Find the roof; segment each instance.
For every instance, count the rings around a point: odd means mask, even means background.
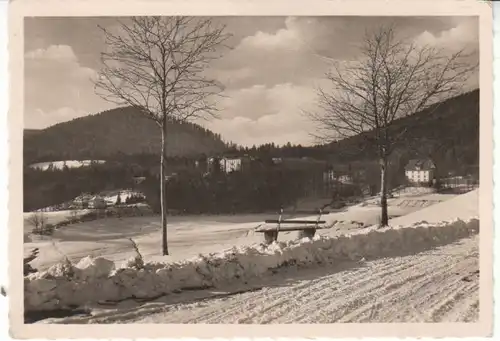
[[[102,197],[98,195],[94,196],[88,200],[95,201],[102,201],[106,200]]]
[[[82,194],[73,199],[73,201],[84,201],[91,200],[92,196],[91,194],[85,193],[83,194]]]
[[[435,169],[436,167],[432,160],[428,159],[413,159],[411,160],[410,160],[405,168],[405,170],[428,170]]]

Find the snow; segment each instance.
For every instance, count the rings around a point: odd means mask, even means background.
[[[117,201],[119,195],[120,197],[121,203],[125,204],[127,198],[128,198],[134,195],[144,195],[140,192],[128,189],[124,190],[114,191],[106,193],[101,193],[100,195],[104,200],[110,204],[115,204]]]
[[[160,254],[161,246],[161,225],[159,216],[153,216],[118,218],[108,218],[74,224],[57,229],[51,238],[47,240],[28,242],[24,244],[25,253],[29,253],[35,247],[40,249],[39,257],[31,263],[37,269],[44,270],[59,262],[66,256],[74,263],[89,255],[94,257],[101,256],[114,261],[117,266],[136,254],[129,239],[133,237],[146,261],[178,261],[196,256],[201,253],[206,254],[237,246],[251,245],[263,241],[263,234],[254,232],[255,228],[263,224],[264,219],[277,219],[276,214],[247,214],[249,215],[189,216],[178,216],[168,217],[168,235],[170,255],[165,257]],[[318,231],[318,235],[333,237],[343,233],[349,233],[378,223],[381,208],[375,205],[359,204],[322,216],[332,228]],[[421,206],[398,206],[399,198],[389,199],[389,215],[394,216],[404,215],[417,210],[423,210]],[[426,200],[433,198],[432,203],[450,200],[457,196],[435,194],[422,196]],[[297,238],[297,232],[281,232],[278,241],[289,241]],[[69,210],[67,213],[59,212],[46,213],[50,220],[62,219],[69,216]],[[295,218],[316,219],[316,216],[303,217],[295,216]],[[27,226],[25,233],[31,231],[31,227]],[[414,196],[413,200],[418,202],[419,198]]]
[[[93,258],[89,256],[81,259],[76,266],[76,268],[80,269],[79,276],[83,279],[90,280],[94,278],[106,278],[115,268],[114,262],[107,260],[103,258]]]
[[[29,167],[36,169],[43,170],[48,170],[51,164],[54,169],[63,169],[65,163],[68,168],[74,168],[85,167],[90,166],[92,162],[98,163],[101,164],[105,163],[107,161],[101,160],[64,160],[60,161],[43,162],[32,164]]]
[[[68,219],[74,215],[78,216],[83,215],[91,211],[87,209],[82,209],[80,210],[65,210],[55,211],[43,212],[44,217],[47,218],[47,223],[55,224]],[[32,212],[24,212],[23,214],[25,230],[30,230],[30,225],[28,221],[29,217],[34,213]]]
[[[410,196],[434,193],[437,191],[434,188],[430,187],[420,186],[422,187],[402,186],[400,187],[392,190],[392,193],[397,196]]]
[[[446,200],[436,205],[432,205],[422,210],[412,212],[396,218],[391,221],[392,224],[403,225],[412,224],[424,220],[428,222],[436,222],[453,219],[457,217],[462,218],[477,216],[479,208],[479,190],[475,190],[455,197],[451,200]],[[421,198],[424,200],[434,198],[426,196]]]
[[[45,270],[67,257],[76,264],[81,258],[90,255],[94,257],[101,256],[114,261],[117,266],[136,254],[129,239],[133,237],[146,261],[177,261],[196,256],[201,253],[205,254],[215,252],[235,246],[251,245],[263,241],[263,234],[254,232],[255,228],[263,224],[264,219],[277,219],[276,214],[247,214],[249,215],[191,216],[180,216],[168,217],[168,235],[170,255],[165,257],[160,254],[161,246],[161,227],[160,218],[156,216],[119,218],[108,218],[68,225],[56,230],[53,236],[46,240],[28,242],[24,244],[25,253],[29,253],[34,248],[40,248],[39,257],[31,263],[36,269]],[[317,235],[333,236],[358,230],[377,223],[380,215],[380,207],[363,203],[322,216],[332,228],[318,231]],[[401,216],[418,210],[423,211],[421,206],[413,206],[399,207],[400,198],[389,199],[389,216]],[[434,194],[422,196],[424,200],[433,199],[432,203],[451,200],[457,196]],[[65,219],[70,216],[70,211],[45,213],[49,220]],[[289,241],[297,238],[297,232],[281,232],[278,241]],[[30,232],[32,228],[25,223],[25,234]],[[316,219],[316,216],[304,217],[295,216],[298,218]],[[414,196],[415,203],[420,199]]]
[[[458,242],[419,253],[408,251],[398,257],[389,257],[363,262],[348,262],[305,269],[290,268],[275,275],[257,279],[245,285],[226,287],[218,290],[210,289],[169,295],[145,303],[127,301],[107,306],[95,306],[90,316],[76,316],[59,319],[48,319],[39,323],[83,324],[88,323],[166,323],[187,324],[191,323],[256,324],[319,323],[323,324],[341,322],[371,322],[380,323],[403,322],[409,323],[464,322],[476,322],[479,316],[478,235]]]
[[[143,268],[134,266],[129,262],[123,267],[113,271],[112,262],[102,259],[81,261],[77,266],[61,270],[61,264],[56,264],[44,272],[28,275],[25,284],[25,310],[43,310],[79,306],[104,300],[122,300],[133,297],[148,298],[170,293],[180,289],[215,287],[235,281],[243,281],[264,276],[271,270],[290,265],[308,267],[320,264],[332,264],[344,260],[358,260],[375,259],[410,250],[425,250],[431,246],[442,245],[479,233],[479,220],[474,218],[466,221],[458,220],[434,224],[417,223],[411,226],[380,229],[372,228],[350,235],[335,237],[322,237],[274,243],[270,245],[259,245],[236,247],[217,253],[199,256],[192,259],[170,263],[146,263]],[[89,278],[88,273],[100,275]]]
[[[66,210],[56,211],[42,212],[43,216],[47,219],[47,224],[56,224],[69,219],[74,215],[76,218],[89,212],[86,208],[81,210]],[[29,243],[24,245],[26,249],[26,245],[31,245],[29,242],[31,239],[31,233],[33,229],[33,225],[29,223],[29,219],[33,212],[24,212],[23,215],[24,224],[23,222],[24,234],[24,240]]]
[[[129,225],[119,225],[120,219],[114,219],[115,226],[106,220],[68,226],[57,231],[54,237],[58,242],[52,241],[43,247],[44,243],[31,243],[45,253],[43,262],[48,269],[25,278],[25,310],[39,310],[95,304],[103,300],[122,300],[132,297],[150,298],[191,288],[220,288],[235,282],[242,283],[268,275],[277,269],[286,268],[291,265],[303,268],[311,268],[320,264],[329,266],[347,261],[362,261],[389,257],[407,252],[419,252],[477,234],[479,229],[479,220],[473,217],[477,215],[478,190],[393,220],[390,228],[380,229],[375,226],[353,229],[343,226],[322,231],[313,239],[298,240],[289,233],[280,234],[279,242],[267,246],[260,243],[262,236],[248,232],[265,219],[261,216],[205,217],[178,217],[173,231],[169,231],[171,250],[191,249],[177,257],[158,257],[159,241],[158,226],[154,223],[144,224],[145,220],[130,218],[125,220]],[[374,221],[380,208],[357,205],[345,211],[330,214],[337,219],[352,217],[367,222]],[[67,261],[57,263],[65,253],[72,251],[72,260],[84,258],[75,267]],[[133,238],[146,262],[139,261],[130,241],[125,238]],[[47,263],[47,250],[61,252]],[[448,222],[441,222],[446,215],[453,216]],[[392,205],[390,212],[399,209]],[[112,246],[114,250],[107,250],[105,246]],[[186,257],[194,251],[194,257]],[[31,263],[37,268],[36,260]],[[234,221],[246,221],[238,224]]]

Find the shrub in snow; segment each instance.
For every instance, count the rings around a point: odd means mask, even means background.
[[[139,255],[131,256],[131,257],[125,261],[122,267],[125,268],[129,268],[142,269],[144,266],[144,262],[143,258]]]
[[[122,268],[113,270],[112,262],[101,258],[84,258],[75,268],[68,262],[56,265],[45,272],[32,274],[25,278],[25,310],[43,310],[67,307],[71,305],[81,305],[102,300],[118,300],[135,297],[153,297],[189,288],[217,287],[237,280],[242,281],[266,275],[281,267],[291,266],[304,267],[338,262],[344,260],[367,260],[380,257],[409,254],[425,250],[433,246],[442,245],[479,232],[479,220],[474,218],[467,221],[457,220],[435,224],[422,222],[406,227],[367,228],[353,234],[330,238],[317,236],[288,242],[275,242],[269,245],[261,244],[243,247],[235,247],[222,252],[198,256],[192,259],[171,263],[144,263],[140,254],[124,264]]]
[[[143,257],[138,248],[138,246],[132,238],[129,238],[130,242],[131,242],[136,253],[136,255],[131,257],[124,263],[124,267],[132,268],[141,269],[144,267],[144,261]]]

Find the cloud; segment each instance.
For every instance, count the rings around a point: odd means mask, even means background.
[[[258,31],[253,34],[243,38],[219,60],[213,63],[207,74],[218,79],[230,89],[248,88],[255,84],[270,86],[285,83],[291,83],[299,85],[309,85],[315,80],[323,77],[329,66],[328,60],[356,60],[363,36],[381,25],[395,24],[397,28],[397,32],[406,38],[418,41],[429,39],[435,44],[451,47],[465,43],[474,48],[478,48],[477,21],[474,17],[462,17],[458,18],[440,17],[431,18],[427,17],[288,17],[283,19],[284,27],[271,32]]]
[[[277,144],[294,143],[307,144],[311,143],[310,134],[314,126],[304,117],[302,110],[308,110],[314,102],[315,94],[314,88],[287,83],[270,86],[260,85],[233,91],[230,97],[223,104],[225,109],[221,115],[221,119],[212,121],[206,124],[208,128],[222,135],[224,139],[243,145],[250,146],[254,144],[258,145],[264,142],[273,142]]]
[[[25,57],[30,60],[38,60],[61,61],[61,62],[65,61],[76,62],[77,59],[71,47],[66,45],[53,45],[46,49],[37,49],[33,51],[27,52]]]
[[[312,79],[323,76],[326,64],[322,59],[312,55],[308,46],[304,43],[305,39],[301,31],[288,25],[292,21],[288,19],[284,21],[286,27],[273,32],[267,32],[259,31],[252,35],[245,37],[221,58],[212,64],[208,74],[212,77],[216,77],[228,87],[234,89],[250,87],[255,84],[262,84],[266,86],[272,86],[285,83],[306,84]]]
[[[27,71],[34,72],[38,71],[41,69],[51,69],[52,72],[58,69],[66,75],[73,77],[81,78],[86,80],[90,80],[97,76],[96,71],[90,68],[81,66],[79,63],[77,58],[71,47],[66,45],[53,45],[45,49],[38,49],[30,51],[25,54],[26,67]]]
[[[327,56],[329,60],[344,63],[356,59],[360,41],[367,30],[374,29],[381,24],[395,24],[400,35],[418,43],[426,40],[426,43],[452,50],[463,47],[478,50],[477,20],[473,18],[438,18],[434,19],[413,17],[409,18],[320,18],[299,17],[285,19],[285,27],[272,32],[258,32],[241,40],[214,68],[214,74],[227,85],[226,98],[221,104],[223,108],[221,120],[210,123],[209,128],[219,133],[228,140],[246,145],[258,144],[267,141],[282,144],[288,142],[307,144],[311,142],[309,134],[315,128],[301,113],[301,109],[311,108],[315,103],[314,85],[329,85],[321,80],[328,69],[328,63],[317,55]],[[477,77],[472,76],[467,88],[477,87]]]
[[[55,122],[50,115],[61,119],[79,117],[82,113],[91,114],[111,107],[111,105],[105,102],[95,95],[92,80],[97,74],[94,69],[80,65],[79,61],[72,48],[67,45],[52,45],[44,49],[36,49],[25,53],[25,126],[33,126],[31,121],[35,121],[41,126],[48,126],[42,120],[49,122]]]
[[[329,66],[327,59],[341,62],[356,59],[360,40],[366,32],[381,24],[396,23],[399,33],[418,42],[427,43],[448,48],[465,45],[473,49],[478,49],[477,19],[466,17],[321,17],[222,17],[214,19],[228,24],[228,32],[235,33],[230,42],[231,48],[223,52],[223,57],[212,64],[206,73],[222,82],[226,88],[226,97],[221,102],[221,119],[209,122],[206,126],[222,135],[224,139],[247,145],[264,143],[270,140],[279,144],[289,142],[306,144],[311,141],[308,134],[314,129],[301,113],[301,109],[306,109],[315,103],[314,86],[320,85]],[[95,113],[113,107],[95,95],[91,79],[97,74],[99,52],[105,47],[102,37],[96,25],[105,19],[61,19],[27,20],[27,39],[32,41],[25,55],[25,121],[27,126],[44,126],[83,115]],[[105,26],[114,25],[114,20],[109,19]],[[470,81],[476,85],[476,78],[472,77]]]
[[[255,35],[246,37],[240,42],[240,48],[252,48],[268,50],[281,49],[292,51],[300,51],[303,47],[303,42],[300,36],[300,31],[295,30],[288,27],[285,29],[280,29],[274,33],[266,33],[259,30]]]
[[[426,45],[437,46],[452,50],[456,50],[464,48],[475,50],[479,50],[479,30],[478,19],[475,17],[464,17],[460,21],[456,20],[456,26],[449,29],[434,33],[432,33],[426,30],[415,38],[415,42],[421,45]]]
[[[69,121],[76,118],[85,116],[89,114],[86,110],[76,110],[72,108],[68,107],[63,107],[58,109],[50,111],[45,111],[41,109],[37,109],[31,112],[28,120],[25,120],[25,129],[42,129],[56,124],[62,122]]]
[[[463,50],[463,56],[460,60],[472,66],[479,63],[479,23],[477,17],[463,17],[462,19],[454,18],[453,22],[454,26],[448,29],[433,34],[428,31],[419,34],[415,39],[415,43],[421,46],[429,46],[438,48],[445,53],[450,54]],[[464,85],[464,90],[471,90],[479,87],[479,68],[467,79]]]

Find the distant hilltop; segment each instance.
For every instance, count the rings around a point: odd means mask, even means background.
[[[143,153],[150,154],[160,153],[161,143],[161,133],[158,125],[152,120],[146,117],[131,107],[123,107],[106,111],[95,115],[91,115],[60,123],[42,130],[24,130],[24,159],[26,164],[36,163],[41,161],[107,159],[110,155],[123,154],[131,155]],[[187,156],[225,152],[227,145],[220,136],[194,123],[172,121],[169,125],[167,140],[167,152],[169,156]]]

